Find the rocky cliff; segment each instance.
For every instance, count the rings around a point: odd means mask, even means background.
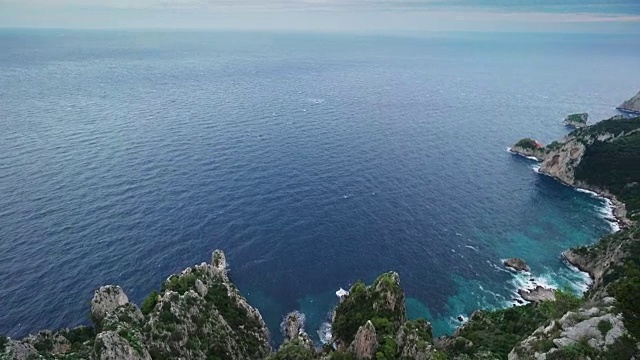
[[[111,285],[102,287],[95,291],[91,304],[91,316],[95,324],[93,328],[80,328],[55,332],[43,332],[18,341],[7,340],[0,359],[97,359],[102,360],[117,359],[264,359],[270,354],[269,333],[258,310],[249,305],[228,277],[224,254],[220,251],[214,251],[211,264],[204,263],[186,269],[179,274],[172,275],[162,284],[160,293],[154,292],[143,302],[142,309],[130,302],[121,287]]]
[[[629,112],[637,114],[640,114],[640,92],[638,92],[635,96],[628,100],[622,103],[617,109],[625,112]]]
[[[540,173],[548,175],[568,185],[590,190],[610,199],[614,206],[614,214],[624,227],[630,226],[636,218],[640,209],[640,173],[636,170],[640,161],[640,117],[628,119],[621,117],[616,117],[573,131],[560,142],[555,142],[545,148],[545,154],[541,157],[542,163],[540,169]]]
[[[277,351],[272,351],[267,328],[258,310],[249,305],[228,277],[225,256],[221,251],[215,250],[210,264],[204,263],[185,269],[181,273],[172,275],[162,284],[160,292],[153,292],[139,307],[131,302],[121,287],[113,285],[102,286],[95,291],[91,304],[91,317],[95,326],[42,332],[19,340],[0,338],[0,360],[52,359],[138,360],[165,359],[385,359],[429,359],[444,355],[432,345],[431,326],[425,320],[407,321],[404,298],[398,273],[381,274],[370,287],[358,281],[348,294],[343,296],[336,308],[333,323],[335,346],[319,350],[304,329],[304,315],[296,311],[286,314],[282,327],[285,341]]]
[[[536,140],[529,138],[525,138],[520,140],[515,144],[508,148],[509,151],[515,154],[541,161],[544,159],[548,151],[542,144]]]

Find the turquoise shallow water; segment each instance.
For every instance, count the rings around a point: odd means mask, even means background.
[[[547,143],[568,133],[559,120],[568,113],[587,110],[595,120],[615,114],[614,106],[637,91],[640,75],[628,70],[636,67],[640,48],[632,36],[455,34],[402,37],[270,33],[2,31],[0,39],[0,249],[0,333],[18,337],[37,330],[85,323],[92,290],[105,283],[120,283],[133,301],[140,301],[171,273],[207,259],[215,247],[226,251],[233,280],[265,318],[277,343],[280,319],[291,310],[305,312],[309,334],[320,330],[336,300],[335,291],[360,279],[370,282],[382,271],[397,270],[407,294],[409,315],[428,317],[439,335],[453,330],[459,315],[468,316],[474,309],[509,306],[519,285],[529,281],[502,269],[501,259],[518,255],[529,261],[534,279],[558,286],[583,286],[584,277],[563,265],[559,252],[571,246],[590,243],[612,229],[602,217],[603,202],[535,173],[532,161],[509,154],[505,148],[523,136],[534,136]]]

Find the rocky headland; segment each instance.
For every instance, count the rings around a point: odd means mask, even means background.
[[[509,151],[515,154],[523,156],[535,160],[540,161],[546,156],[547,150],[544,145],[540,142],[534,139],[528,138],[523,138],[515,144],[508,148]]]
[[[619,105],[616,109],[620,111],[637,115],[640,115],[640,92],[638,92],[635,96]]]
[[[587,126],[588,117],[588,113],[579,113],[577,114],[571,114],[566,117],[563,121],[563,124],[569,127],[575,128],[579,128]]]

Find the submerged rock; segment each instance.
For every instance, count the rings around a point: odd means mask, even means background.
[[[504,266],[510,268],[511,268],[517,271],[529,271],[530,269],[529,267],[523,259],[519,258],[511,258],[504,261]]]

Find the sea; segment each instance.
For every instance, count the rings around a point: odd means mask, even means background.
[[[560,252],[573,246],[590,244],[617,227],[607,220],[612,210],[604,200],[566,186],[536,172],[537,162],[509,153],[506,149],[522,137],[533,137],[547,144],[571,131],[562,125],[564,115],[588,111],[591,123],[617,114],[615,107],[638,91],[640,48],[637,36],[620,34],[496,33],[426,33],[383,35],[345,33],[158,31],[0,30],[0,334],[18,338],[41,330],[90,324],[88,317],[93,291],[103,284],[118,284],[138,304],[171,274],[210,259],[213,249],[225,250],[231,279],[262,314],[277,345],[282,339],[279,326],[285,313],[299,310],[306,318],[305,329],[319,344],[330,336],[329,318],[340,288],[347,289],[358,280],[370,282],[385,271],[399,272],[409,316],[429,319],[437,336],[450,333],[476,309],[493,309],[519,305],[516,289],[540,284],[579,293],[588,287],[589,277],[564,263]],[[502,267],[503,259],[520,256],[530,264],[531,272],[516,274]]]

